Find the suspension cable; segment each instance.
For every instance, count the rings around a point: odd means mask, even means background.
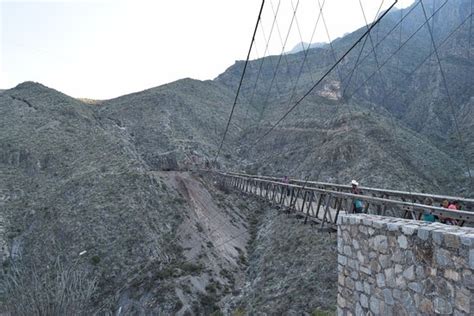
[[[391,10],[398,2],[398,0],[395,0],[391,6],[372,24],[370,28],[361,35],[355,42],[339,59],[312,87],[300,98],[298,100],[278,121],[274,124],[272,126],[267,132],[256,141],[252,147],[259,143],[259,142],[274,130],[276,126],[278,126],[297,106],[325,79],[337,66],[363,39]]]
[[[442,78],[443,84],[445,88],[448,100],[448,104],[451,109],[454,124],[456,132],[458,135],[459,140],[462,150],[461,150],[466,166],[471,184],[474,184],[472,177],[470,165],[469,161],[466,156],[464,149],[465,145],[459,126],[454,107],[453,102],[448,86],[443,66],[442,66],[439,54],[429,22],[427,25],[428,29],[435,53],[436,58],[440,71]],[[420,0],[423,11],[424,16],[426,21],[428,21],[428,16],[427,16],[423,0]]]
[[[261,6],[260,9],[255,27],[253,34],[246,61],[242,73],[237,91],[228,121],[222,139],[221,143],[220,143],[218,151],[214,160],[214,162],[216,162],[219,156],[228,131],[233,114],[237,103],[240,91],[245,74],[254,42],[258,27],[260,23],[261,17],[265,2],[265,0],[262,0]]]

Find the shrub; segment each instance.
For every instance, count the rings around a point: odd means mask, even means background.
[[[6,298],[5,305],[8,312],[12,315],[66,315],[70,314],[79,315],[89,315],[88,310],[91,298],[96,289],[97,283],[96,278],[89,278],[86,271],[73,267],[66,267],[57,260],[55,264],[47,269],[40,271],[35,267],[29,268],[17,263],[13,264],[9,272],[6,276],[5,285]]]
[[[101,260],[99,256],[97,255],[93,255],[95,256],[91,257],[91,262],[94,266],[95,265],[99,264]]]

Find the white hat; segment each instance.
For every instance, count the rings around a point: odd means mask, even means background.
[[[352,185],[358,186],[359,184],[356,180],[352,180],[351,182],[351,186]]]

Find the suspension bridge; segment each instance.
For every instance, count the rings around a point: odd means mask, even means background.
[[[342,214],[352,214],[354,200],[360,200],[364,203],[363,212],[369,214],[402,218],[407,219],[420,220],[423,214],[431,214],[440,218],[448,218],[456,220],[460,226],[474,226],[474,199],[470,199],[459,197],[410,192],[364,187],[359,187],[363,194],[352,194],[350,185],[346,185],[294,179],[289,179],[288,184],[279,178],[257,175],[250,175],[242,173],[211,171],[211,175],[223,186],[237,190],[245,194],[262,199],[269,202],[279,209],[302,219],[305,224],[309,222],[317,225],[321,228],[336,228],[338,217]],[[444,208],[441,204],[445,201],[459,201],[463,206],[464,210],[452,210]],[[433,201],[432,205],[427,205],[423,203],[427,198]]]
[[[269,135],[310,95],[334,72],[340,83],[342,94],[341,102],[346,102],[356,95],[370,82],[377,78],[383,84],[381,102],[372,101],[386,108],[386,100],[397,90],[397,86],[388,89],[387,78],[381,71],[391,66],[399,74],[400,58],[396,58],[406,46],[416,40],[422,30],[426,30],[426,37],[430,46],[429,54],[415,63],[415,68],[404,77],[411,77],[430,61],[434,60],[433,64],[441,78],[440,83],[445,93],[445,109],[452,113],[453,134],[458,140],[461,151],[460,161],[464,166],[470,182],[469,186],[474,185],[471,173],[470,159],[464,150],[466,146],[466,140],[459,125],[459,117],[454,114],[456,106],[448,81],[440,52],[458,32],[469,26],[468,34],[467,53],[469,59],[472,39],[472,27],[473,1],[470,2],[470,12],[465,13],[460,23],[447,30],[444,37],[436,37],[435,30],[436,22],[448,6],[448,0],[431,2],[431,7],[427,6],[428,0],[417,0],[409,8],[400,10],[400,17],[392,23],[388,31],[379,38],[379,33],[375,36],[374,31],[395,7],[399,1],[392,1],[388,4],[382,1],[373,21],[369,21],[368,15],[361,0],[359,2],[365,25],[355,37],[354,41],[338,54],[335,50],[324,14],[325,1],[317,0],[318,13],[309,44],[312,40],[321,20],[329,43],[328,48],[334,62],[320,72],[320,78],[314,78],[307,63],[307,57],[311,45],[303,46],[302,60],[296,72],[296,77],[290,80],[292,87],[287,109],[281,117],[264,125],[261,118],[257,125],[260,132],[244,150],[248,152],[259,145]],[[351,212],[354,199],[363,200],[365,213],[419,220],[423,214],[431,214],[443,218],[452,218],[462,225],[471,226],[474,222],[474,200],[467,198],[362,187],[363,195],[355,195],[350,192],[351,186],[313,181],[292,179],[289,183],[285,183],[279,178],[231,172],[215,171],[213,176],[224,185],[264,199],[287,211],[303,218],[305,223],[309,221],[324,226],[335,227],[339,214]],[[273,19],[269,34],[262,29],[265,47],[264,56],[267,52],[270,40],[276,29],[279,35],[282,48],[281,53],[275,60],[270,58],[273,69],[267,90],[261,98],[263,112],[269,105],[269,97],[277,84],[277,77],[280,65],[285,62],[288,70],[289,63],[284,52],[291,29],[295,24],[303,43],[297,12],[301,1],[291,2],[293,12],[286,37],[281,36],[277,19],[281,1],[276,4],[270,0],[271,12]],[[263,27],[262,22],[266,1],[262,0],[246,61],[243,67],[234,102],[214,160],[218,160],[224,146],[232,118],[238,104],[245,81],[250,57],[255,45],[258,29]],[[255,81],[246,84],[250,89],[250,104],[256,103],[255,97],[265,59],[260,57]],[[297,96],[297,86],[306,67],[313,83],[307,91]],[[417,11],[422,18],[421,23],[408,34],[403,34],[403,27]],[[391,52],[377,52],[381,45],[398,31],[398,40]],[[454,211],[441,207],[443,200],[460,201],[464,209]],[[373,63],[371,72],[364,74],[358,81],[355,75],[364,62]],[[408,163],[396,150],[393,153],[403,165]],[[388,112],[393,132],[397,129],[393,115]],[[424,205],[426,199],[433,199],[433,205]],[[345,103],[350,111],[351,104]],[[352,55],[360,47],[356,56]],[[364,53],[367,45],[369,51]],[[385,3],[385,10],[381,10]]]

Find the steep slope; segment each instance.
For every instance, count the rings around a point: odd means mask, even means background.
[[[292,175],[299,177],[339,183],[349,183],[353,178],[360,179],[361,183],[378,187],[396,188],[411,191],[442,192],[462,192],[467,184],[451,178],[453,174],[462,174],[465,167],[411,130],[398,125],[392,126],[393,122],[375,113],[360,109],[350,112],[343,108],[336,109],[332,108],[333,117],[322,124],[318,119],[308,118],[300,121],[297,126],[287,123],[276,129],[261,143],[246,153],[252,160],[242,160],[242,169],[246,166],[248,172],[253,173],[260,171],[265,174]],[[242,143],[246,143],[262,134],[263,130],[250,131],[243,136]],[[329,106],[318,105],[315,109],[321,113],[331,112]]]
[[[48,273],[48,268],[61,264],[58,275],[76,264],[86,283],[96,280],[99,291],[95,294],[99,298],[105,297],[124,282],[131,267],[138,266],[152,258],[165,258],[174,253],[173,244],[164,241],[172,237],[182,214],[172,208],[176,193],[159,190],[159,182],[147,173],[142,162],[126,139],[116,138],[100,126],[90,108],[76,100],[38,84],[26,83],[4,93],[0,97],[1,125],[1,151],[0,170],[4,199],[3,214],[6,224],[6,232],[9,255],[4,265],[19,268],[21,280],[30,280],[34,277],[44,278]],[[66,282],[75,282],[72,278]]]
[[[202,145],[212,140],[207,122],[218,121],[218,115],[224,115],[222,89],[216,84],[185,80],[121,99],[108,101],[102,106],[86,104],[40,84],[28,82],[6,91],[0,97],[0,206],[0,237],[2,265],[0,288],[0,311],[9,311],[15,314],[32,314],[31,306],[37,306],[44,314],[64,314],[73,310],[76,314],[140,313],[190,315],[209,314],[223,310],[230,313],[240,308],[231,304],[246,285],[259,278],[259,268],[250,275],[246,272],[260,242],[256,238],[266,220],[258,215],[264,212],[271,218],[272,209],[255,201],[245,201],[241,196],[232,194],[224,187],[216,188],[213,180],[185,172],[155,171],[160,168],[148,155],[173,149],[178,157],[187,155],[188,148],[182,145],[182,137],[189,135],[197,138],[193,143],[195,154],[210,155],[216,144]],[[310,310],[334,306],[330,297],[293,310]],[[169,125],[159,123],[162,118],[159,113],[174,110],[179,114],[165,116]],[[280,265],[286,265],[285,257],[276,258]],[[267,242],[276,241],[278,236],[269,237]],[[288,240],[294,242],[300,237],[296,235]],[[161,143],[159,138],[166,138],[169,142]],[[269,310],[264,305],[255,310]]]
[[[104,102],[99,109],[100,117],[115,124],[131,137],[132,142],[150,168],[157,170],[183,168],[194,158],[201,162],[213,159],[225,128],[226,120],[229,114],[235,95],[233,91],[217,83],[209,81],[203,82],[190,79],[184,79],[166,85],[125,96]],[[228,136],[228,140],[235,138],[241,130],[241,125],[247,114],[240,110],[234,114],[232,127]]]
[[[0,310],[8,309],[15,314],[31,314],[32,301],[46,314],[65,313],[72,310],[85,314],[124,311],[144,311],[169,314],[188,311],[202,313],[215,310],[220,296],[232,291],[239,269],[239,257],[245,256],[245,228],[246,216],[235,206],[242,204],[215,193],[211,195],[205,188],[206,184],[189,176],[153,173],[145,152],[138,150],[142,144],[123,126],[104,116],[97,106],[88,105],[39,84],[29,82],[0,94],[0,240],[3,267],[0,286]],[[238,233],[242,233],[241,238],[223,248],[219,244]],[[166,136],[168,131],[163,126],[157,126],[155,139]],[[164,152],[167,148],[158,143],[147,151]],[[205,113],[211,112],[204,103],[196,105]],[[179,141],[172,139],[174,148],[178,148]],[[58,297],[65,297],[69,301],[59,301]],[[63,292],[63,284],[69,292]],[[48,306],[48,300],[56,303]],[[33,285],[33,280],[42,280]],[[176,102],[176,108],[183,104]]]

